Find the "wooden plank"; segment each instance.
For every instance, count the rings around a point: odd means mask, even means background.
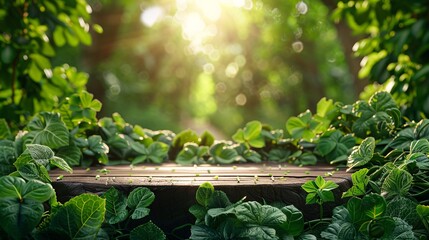
[[[182,166],[170,163],[160,165],[141,165],[132,167],[123,165],[119,166],[109,166],[86,169],[80,168],[75,168],[71,174],[56,170],[49,172],[53,181],[76,182],[99,184],[110,184],[114,185],[123,184],[152,186],[169,185],[198,185],[204,182],[209,181],[215,185],[236,185],[279,184],[301,184],[320,175],[338,183],[345,181],[350,178],[350,174],[346,173],[344,169],[338,169],[332,166],[324,165],[300,167],[288,164],[278,164],[274,163],[258,164],[238,164],[233,166],[227,165],[220,165],[216,166],[210,165],[188,166]]]

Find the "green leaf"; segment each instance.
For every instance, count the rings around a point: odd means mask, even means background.
[[[133,229],[130,233],[130,240],[164,240],[166,239],[166,235],[164,233],[160,228],[150,221],[137,227]]]
[[[93,99],[93,94],[91,94],[85,91],[82,91],[82,92],[75,94],[71,96],[69,101],[70,103],[70,109],[72,112],[72,117],[73,121],[79,123],[82,121],[86,121],[90,123],[95,122],[97,121],[96,117],[96,113],[100,111],[102,106],[101,102],[97,99]]]
[[[76,146],[69,145],[69,146],[62,147],[57,150],[56,155],[56,156],[61,158],[64,159],[69,166],[79,166],[80,164],[80,160],[82,157],[82,153],[80,149]]]
[[[362,205],[365,215],[371,218],[372,219],[377,219],[381,217],[384,213],[386,208],[386,200],[381,196],[377,194],[373,193],[372,193],[363,197],[362,201]]]
[[[127,204],[130,209],[131,207],[132,213],[131,218],[134,219],[140,219],[148,215],[150,210],[147,207],[152,204],[153,200],[154,202],[155,197],[154,193],[147,188],[145,187],[138,187],[131,192],[128,197]]]
[[[48,147],[43,145],[37,144],[28,144],[26,145],[29,155],[30,153],[31,158],[36,161],[36,162],[45,166],[46,166],[50,159],[54,157],[54,152]]]
[[[238,219],[243,222],[249,224],[256,225],[259,227],[265,226],[268,227],[277,227],[284,224],[287,219],[286,215],[280,210],[278,208],[268,205],[262,205],[255,201],[249,201],[251,202],[246,202],[240,205],[235,208],[235,214]],[[258,231],[260,229],[254,229]],[[252,236],[257,236],[256,234]]]
[[[418,213],[416,209],[418,204],[408,198],[402,197],[397,197],[387,202],[386,215],[387,215],[391,217],[396,217],[402,219],[412,226],[418,226],[420,223],[420,221]]]
[[[429,206],[419,204],[418,206],[417,204],[416,210],[419,217],[423,223],[425,227],[426,231],[428,231],[429,233]]]
[[[71,199],[58,209],[52,218],[49,228],[53,231],[62,234],[70,239],[75,239],[84,240],[95,239],[100,228],[104,220],[106,203],[105,200],[93,194],[82,194]]]
[[[350,223],[352,223],[358,230],[360,227],[364,222],[369,220],[368,216],[366,216],[364,210],[362,202],[362,200],[356,197],[352,197],[347,203],[347,208],[349,215]]]
[[[197,190],[196,193],[196,201],[201,205],[205,207],[207,207],[210,200],[214,192],[214,188],[212,184],[208,182],[204,182],[206,183],[201,184]]]
[[[3,211],[0,211],[0,216],[2,220],[1,228],[9,235],[14,237],[17,239],[21,239],[32,231],[37,225],[40,221],[44,210],[42,203],[29,199],[24,202],[20,202],[15,199],[0,199],[0,207]]]
[[[12,133],[11,135],[10,129],[5,119],[1,118],[0,119],[0,140],[7,139],[11,138],[12,137]]]
[[[37,162],[33,159],[29,153],[22,153],[15,162],[14,164],[17,170],[21,176],[27,180],[31,180],[33,179],[48,183],[50,182],[50,178],[47,169],[41,164]]]
[[[190,239],[195,240],[222,240],[224,239],[220,233],[215,230],[210,228],[210,227],[203,225],[192,225],[191,228],[191,235]]]
[[[132,161],[133,166],[134,165],[142,162],[149,161],[149,160],[154,163],[162,163],[167,156],[168,154],[169,146],[166,144],[162,142],[155,142],[151,143],[149,147],[147,147],[142,144],[138,142],[135,142],[131,144],[132,149],[139,153],[140,155]]]
[[[295,237],[300,235],[304,229],[304,218],[302,212],[294,206],[293,205],[289,205],[280,209],[286,216],[287,221],[284,222],[281,226],[281,227],[287,234]]]
[[[394,224],[393,228],[394,227],[393,231],[385,231],[385,233],[382,238],[379,239],[383,240],[393,240],[412,239],[416,239],[413,232],[413,227],[411,226],[405,221],[399,218],[393,217]]]
[[[264,226],[251,226],[249,227],[240,235],[247,239],[251,239],[270,240],[277,240],[278,238],[276,235],[276,230],[272,228]]]
[[[384,181],[382,185],[382,192],[386,195],[386,199],[387,198],[398,196],[406,196],[410,189],[412,185],[413,178],[411,174],[404,170],[398,168],[394,168],[389,174]]]
[[[269,153],[268,158],[269,161],[282,162],[286,162],[289,158],[291,154],[291,151],[287,149],[271,149]]]
[[[369,137],[365,139],[364,139],[360,145],[354,148],[348,159],[347,166],[351,169],[355,167],[357,167],[362,166],[366,164],[373,158],[375,146],[375,140],[373,137]]]
[[[194,204],[189,208],[189,212],[195,217],[197,221],[199,221],[203,220],[207,212],[206,208],[203,206],[198,204]]]
[[[355,146],[355,138],[351,135],[344,135],[340,130],[336,130],[332,131],[328,131],[323,134],[320,138],[319,142],[317,143],[316,150],[329,161],[335,160],[341,156],[345,156],[349,154],[350,149]]]
[[[418,139],[420,140],[413,141],[411,142],[410,147],[410,154],[416,153],[420,153],[427,154],[429,153],[429,143],[428,139]]]
[[[265,146],[265,142],[264,138],[261,134],[262,130],[262,124],[258,121],[252,121],[247,123],[244,129],[239,129],[232,137],[233,140],[239,143],[244,143],[256,148],[261,148]]]
[[[177,156],[176,161],[178,164],[185,165],[198,164],[204,162],[204,158],[203,157],[208,151],[208,147],[204,146],[200,147],[196,144],[194,143],[190,143],[185,145],[183,149],[181,150]]]
[[[400,111],[398,107],[390,94],[386,92],[377,92],[369,99],[368,103],[361,101],[357,102],[354,106],[354,111],[358,118],[353,124],[352,131],[359,137],[364,138],[368,136],[372,136],[376,137],[381,136],[389,136],[389,129],[399,126],[401,118]]]
[[[316,135],[315,129],[319,126],[320,122],[317,121],[312,118],[312,114],[308,109],[306,112],[302,113],[297,117],[293,117],[289,118],[286,124],[286,128],[287,130],[291,135],[294,139],[301,139],[301,138],[307,141],[311,141]]]
[[[367,175],[368,171],[369,170],[365,168],[356,172],[351,175],[352,179],[352,182],[353,186],[343,193],[342,198],[356,196],[360,196],[365,194],[366,193],[365,189],[368,184],[370,179]]]
[[[200,138],[199,145],[203,146],[207,146],[209,147],[214,144],[215,140],[215,137],[210,133],[211,132],[205,131],[201,134]]]
[[[0,206],[2,210],[0,213],[0,217],[2,220],[1,228],[11,236],[15,237],[18,239],[26,235],[33,230],[40,221],[44,210],[42,203],[50,199],[54,192],[51,185],[32,180],[28,182],[26,182],[21,178],[9,176],[0,177]]]
[[[69,133],[65,125],[61,120],[59,114],[54,113],[42,112],[37,116],[32,119],[27,126],[29,130],[28,138],[31,139],[31,143],[45,145],[53,149],[69,145]]]
[[[16,160],[16,158],[17,158],[15,149],[13,147],[5,146],[0,146],[0,176],[8,175],[14,171],[15,171],[15,168],[13,164]]]
[[[61,157],[54,156],[54,157],[50,159],[50,163],[55,166],[63,170],[69,172],[67,173],[72,173],[73,171],[73,170],[64,159],[60,158]]]
[[[229,146],[222,142],[215,144],[209,149],[210,158],[209,161],[216,163],[224,164],[228,164],[232,163],[237,160],[238,155],[237,151],[233,148]]]
[[[305,166],[310,165],[315,165],[317,162],[317,158],[313,153],[309,152],[306,152],[302,154],[297,158],[295,163],[301,165]]]
[[[127,205],[126,202],[127,200],[125,196],[119,191],[116,188],[112,187],[101,196],[106,199],[106,208],[105,221],[110,224],[115,224],[124,221],[128,216],[128,210],[126,209]]]
[[[215,190],[211,196],[208,202],[207,207],[210,208],[225,208],[231,205],[232,204],[229,199],[227,195],[223,191]]]
[[[162,142],[155,142],[151,144],[148,149],[148,158],[154,163],[161,163],[167,158],[169,147],[168,145]]]
[[[66,40],[63,33],[63,28],[61,27],[56,27],[53,33],[53,37],[55,44],[59,47],[65,45],[66,41]]]

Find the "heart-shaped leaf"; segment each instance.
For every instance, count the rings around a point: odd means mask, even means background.
[[[372,157],[373,158],[375,146],[375,140],[373,137],[369,137],[365,139],[364,139],[360,145],[354,148],[348,159],[347,165],[349,168],[349,170],[355,167],[363,166],[364,165],[371,161]]]
[[[30,143],[37,144],[45,145],[53,149],[69,145],[69,133],[65,125],[61,120],[59,114],[55,113],[42,112],[28,123],[27,127],[29,130],[28,139],[30,139]]]

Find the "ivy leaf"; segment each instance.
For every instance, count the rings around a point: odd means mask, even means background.
[[[62,234],[70,239],[77,239],[84,240],[95,239],[100,228],[104,220],[106,203],[105,200],[93,194],[88,194],[84,193],[71,199],[58,209],[52,218],[49,228],[53,231]]]
[[[366,164],[373,158],[375,146],[375,140],[373,137],[369,137],[365,139],[364,139],[360,145],[354,148],[348,159],[347,165],[349,168],[348,170],[353,169],[351,168],[362,166]]]
[[[367,175],[368,171],[369,170],[365,168],[356,172],[351,175],[352,181],[353,186],[343,193],[342,198],[350,197],[355,196],[360,196],[365,194],[366,193],[365,189],[368,184],[370,179]]]
[[[131,192],[128,197],[127,204],[130,209],[131,207],[132,213],[131,218],[134,219],[140,219],[148,215],[150,211],[150,209],[146,207],[152,204],[153,200],[154,202],[155,197],[154,193],[147,188],[145,187],[138,187]]]
[[[232,137],[233,140],[239,143],[244,143],[249,146],[257,148],[261,148],[265,146],[265,141],[263,135],[261,134],[262,130],[262,124],[258,121],[252,121],[247,123],[244,129],[239,129]]]
[[[201,205],[205,207],[207,207],[210,200],[214,192],[214,188],[212,184],[208,182],[204,182],[206,183],[201,184],[197,190],[196,193],[196,201]]]
[[[209,161],[216,163],[224,164],[228,164],[232,163],[237,160],[238,155],[237,151],[234,148],[226,146],[226,144],[221,142],[221,143],[214,144],[209,150],[210,157]]]
[[[386,198],[388,198],[396,196],[405,196],[411,188],[413,179],[412,175],[406,171],[398,168],[394,168],[388,175],[384,181],[382,185],[382,191],[386,196]]]
[[[106,210],[105,221],[110,224],[115,224],[123,221],[127,218],[128,214],[128,210],[126,208],[127,204],[126,203],[127,200],[125,196],[119,191],[116,188],[112,187],[101,196],[106,199]]]
[[[69,145],[69,133],[65,125],[61,120],[59,114],[55,113],[42,112],[28,123],[27,127],[29,130],[28,137],[31,143],[45,145],[53,149]]]
[[[166,239],[166,235],[164,233],[160,228],[150,221],[137,227],[133,229],[130,233],[130,240],[164,240]]]
[[[284,222],[281,226],[281,227],[287,234],[295,237],[300,235],[302,232],[304,228],[304,218],[302,212],[294,206],[293,205],[289,205],[280,209],[286,216],[287,221]]]
[[[48,200],[54,193],[51,185],[32,180],[28,182],[26,182],[21,178],[9,176],[0,177],[0,208],[1,206],[0,216],[2,220],[2,224],[0,226],[8,234],[17,238],[18,239],[23,237],[32,231],[40,221],[44,210],[42,203]]]
[[[246,202],[240,205],[235,208],[235,214],[238,219],[243,222],[247,224],[256,225],[259,227],[265,226],[268,227],[276,227],[285,223],[287,219],[286,215],[279,209],[275,207],[268,205],[262,205],[255,201],[249,201],[251,202]],[[255,231],[260,231],[259,229],[255,229]],[[256,234],[252,236],[257,236]]]

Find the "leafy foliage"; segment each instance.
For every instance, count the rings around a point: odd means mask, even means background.
[[[4,176],[0,178],[0,205],[2,209],[0,216],[2,220],[1,228],[9,235],[17,239],[23,238],[26,236],[37,226],[41,219],[44,211],[43,202],[49,200],[54,193],[54,191],[50,185],[36,180],[31,180],[27,182],[20,177]]]
[[[266,204],[264,205],[254,201],[244,202],[243,199],[233,204],[223,192],[215,190],[210,183],[204,183],[198,188],[196,196],[198,204],[194,205],[190,208],[190,212],[197,218],[196,224],[191,227],[191,239],[274,239],[295,237],[304,236],[308,239],[316,239],[313,235],[304,233],[304,222],[302,213],[293,206],[287,206],[279,208]],[[201,220],[206,219],[206,221]]]

